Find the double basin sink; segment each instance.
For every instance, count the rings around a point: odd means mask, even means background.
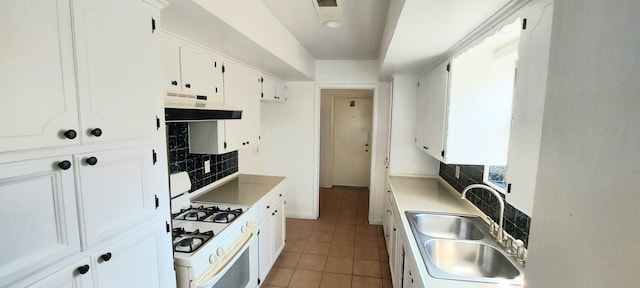
[[[489,226],[477,216],[452,214],[407,211],[406,215],[412,231],[429,274],[435,278],[464,281],[519,285],[523,285],[523,266],[496,244],[489,235]]]

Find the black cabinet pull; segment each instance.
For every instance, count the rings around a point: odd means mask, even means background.
[[[425,146],[421,147],[426,150],[430,149],[429,148]]]
[[[279,194],[279,197],[282,197],[282,194]]]
[[[268,204],[266,208],[269,209],[270,209],[270,206]]]
[[[99,128],[95,128],[90,131],[91,134],[96,137],[100,137],[102,134],[102,130]]]
[[[77,270],[80,274],[85,274],[89,271],[90,267],[89,265],[85,265],[78,267]]]
[[[245,146],[246,144],[246,142],[243,142],[242,145]]]
[[[97,164],[97,158],[95,157],[90,157],[85,160],[86,163],[92,166],[96,164]]]
[[[77,136],[77,132],[75,130],[71,129],[69,130],[68,130],[64,132],[64,136],[69,139],[75,139]]]
[[[185,86],[187,88],[191,88],[191,85],[188,83],[186,83]]]
[[[178,84],[178,82],[174,80],[172,81],[171,82],[172,87],[173,86],[177,86]]]
[[[71,162],[66,160],[60,162],[56,165],[61,169],[64,170],[68,170],[71,166]]]
[[[246,142],[248,146],[250,143],[249,141]]]
[[[275,214],[279,211],[277,210],[275,210],[274,213]]]
[[[106,253],[100,256],[101,259],[106,262],[110,260],[112,256],[113,255],[109,252],[110,253]]]
[[[272,216],[276,215],[275,214],[275,213],[276,212],[272,213]]]

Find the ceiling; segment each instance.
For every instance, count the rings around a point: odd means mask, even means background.
[[[338,0],[338,4],[342,7],[342,11],[345,22],[344,27],[336,29],[325,27],[320,23],[318,15],[314,6],[314,0],[262,0],[265,5],[285,27],[307,50],[312,56],[319,60],[373,60],[379,58],[379,50],[389,4],[389,0]]]

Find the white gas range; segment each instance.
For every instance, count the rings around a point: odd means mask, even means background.
[[[179,288],[232,287],[244,288],[257,286],[258,273],[257,212],[248,206],[219,203],[191,203],[180,197],[189,197],[188,193],[172,199],[172,227],[175,271]],[[179,181],[174,179],[172,174],[172,181]]]

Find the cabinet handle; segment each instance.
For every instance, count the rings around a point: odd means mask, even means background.
[[[102,130],[99,128],[95,128],[90,131],[91,134],[96,137],[100,137],[102,134]]]
[[[172,81],[171,82],[172,87],[173,86],[177,86],[178,84],[178,82],[174,80]]]
[[[430,149],[429,148],[425,146],[421,147],[426,150]]]
[[[243,142],[242,145],[245,146],[246,144],[246,142]]]
[[[186,83],[185,86],[187,88],[191,88],[191,85],[188,83]]]
[[[75,130],[71,129],[69,130],[68,130],[64,132],[64,136],[69,139],[75,139],[77,136],[77,134]]]
[[[279,197],[282,197],[282,194],[279,194]]]
[[[275,209],[274,214],[277,214],[278,210],[276,210]]]
[[[106,262],[110,260],[112,256],[113,255],[109,252],[107,253],[106,253],[100,256],[101,259]]]
[[[270,209],[270,206],[268,204],[266,208],[269,209]]]
[[[92,166],[96,164],[97,164],[97,158],[95,157],[90,157],[85,160],[86,163]]]
[[[246,142],[248,146],[250,143],[249,141]]]
[[[71,166],[71,162],[66,160],[59,162],[57,166],[61,169],[64,170],[68,170]]]
[[[272,215],[273,217],[275,214],[275,212],[273,212]]]
[[[77,270],[80,274],[85,274],[89,271],[90,267],[89,265],[85,265],[78,267]]]
[[[393,231],[397,231],[397,228],[393,228]]]

